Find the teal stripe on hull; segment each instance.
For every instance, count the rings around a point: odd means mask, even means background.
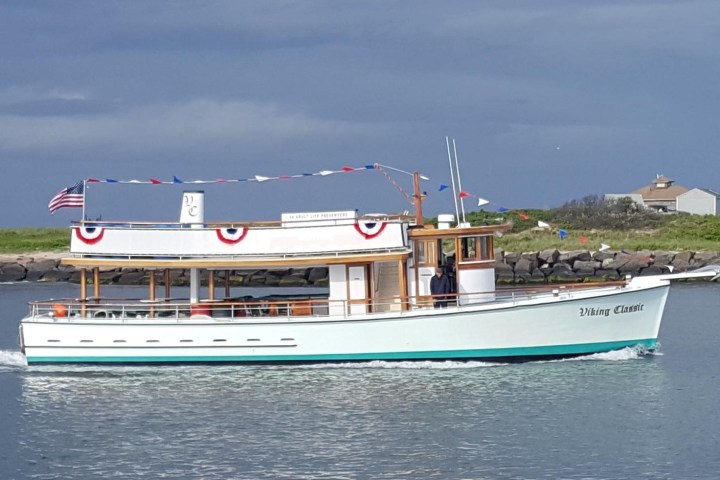
[[[407,352],[390,352],[358,354],[279,355],[227,356],[113,356],[109,357],[75,356],[31,356],[26,358],[29,364],[48,363],[175,363],[214,362],[223,363],[236,362],[240,363],[263,362],[321,362],[344,361],[397,360],[434,360],[453,359],[457,360],[482,358],[489,359],[578,355],[606,352],[639,345],[649,349],[655,349],[657,339],[639,339],[623,341],[581,344],[533,347],[466,350]]]

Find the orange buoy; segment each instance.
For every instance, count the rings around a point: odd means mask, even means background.
[[[53,307],[53,312],[55,317],[66,317],[68,312],[66,306],[62,304],[54,304]]]

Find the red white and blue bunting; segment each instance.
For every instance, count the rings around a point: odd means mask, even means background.
[[[84,243],[91,245],[95,244],[101,241],[103,237],[104,233],[104,227],[75,227],[74,229],[76,237]]]
[[[244,239],[248,232],[248,227],[240,227],[238,228],[217,228],[216,231],[217,236],[220,241],[227,244],[233,245],[238,243]]]
[[[90,177],[78,182],[75,188],[79,190],[74,204],[65,204],[59,207],[56,204],[60,195],[66,196],[72,187],[67,187],[52,199],[49,206],[51,213],[59,208],[71,206],[85,208],[85,193],[89,184],[127,184],[150,185],[191,185],[220,184],[261,183],[274,180],[289,180],[310,177],[325,177],[336,174],[370,171],[380,172],[414,205],[414,200],[401,189],[383,169],[387,169],[410,175],[414,175],[409,172],[385,165],[375,163],[357,167],[343,166],[335,170],[326,170],[288,175],[267,176],[257,175],[245,178],[217,178],[213,180],[207,179],[183,180],[174,174],[171,180],[164,180],[154,177],[146,180],[136,179],[124,180],[112,178],[104,178]],[[424,180],[430,180],[421,174],[420,178]]]
[[[219,178],[212,180],[203,180],[199,179],[191,180],[183,180],[174,175],[171,180],[163,180],[156,178],[152,178],[145,180],[136,179],[126,180],[122,180],[110,178],[101,179],[97,178],[87,178],[86,183],[139,184],[166,185],[189,184],[206,184],[229,183],[255,182],[260,183],[273,180],[287,180],[308,177],[325,176],[342,173],[350,173],[377,169],[380,164],[369,164],[361,167],[354,167],[344,166],[336,170],[325,170],[309,173],[304,173],[288,175],[268,176],[255,175],[251,177],[243,178]]]
[[[357,232],[361,234],[364,238],[369,239],[375,238],[382,233],[386,226],[386,222],[365,222],[357,221],[354,225]]]

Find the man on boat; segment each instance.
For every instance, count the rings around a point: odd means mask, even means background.
[[[445,269],[445,274],[448,278],[450,293],[457,293],[456,287],[455,272],[455,254],[447,256],[446,260]]]
[[[447,276],[443,274],[443,269],[440,267],[436,267],[435,273],[430,282],[430,290],[433,297],[434,307],[437,308],[445,308],[447,305],[447,299],[446,295],[450,293],[450,283]]]

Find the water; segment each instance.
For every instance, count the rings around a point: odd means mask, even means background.
[[[666,310],[659,354],[646,355],[631,349],[572,360],[509,365],[449,362],[372,363],[289,367],[248,366],[108,367],[25,366],[16,346],[17,324],[29,299],[76,296],[76,286],[17,284],[0,287],[0,479],[134,478],[217,479],[541,479],[716,479],[720,470],[720,416],[718,412],[720,358],[718,352],[720,284],[674,285]]]

